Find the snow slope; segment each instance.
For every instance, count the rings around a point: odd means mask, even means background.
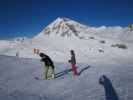
[[[132,74],[133,68],[133,64],[132,59],[124,58],[119,58],[111,59],[107,57],[106,59],[91,59],[87,61],[89,62],[83,63],[79,63],[77,64],[78,68],[78,71],[80,75],[77,77],[72,77],[72,72],[70,71],[70,67],[68,63],[67,62],[63,63],[59,63],[55,62],[56,70],[55,68],[56,76],[57,78],[53,80],[41,80],[42,77],[42,65],[39,60],[35,59],[22,58],[6,56],[0,56],[0,99],[3,100],[84,100],[132,100],[133,98],[133,83],[132,85],[133,79],[133,72]],[[108,79],[104,80],[106,84],[103,85],[99,84],[99,80],[101,76],[101,75],[105,75]],[[33,77],[38,77],[41,79],[37,80]],[[110,99],[107,98],[110,97]]]
[[[85,62],[89,60],[87,59],[93,58],[98,59],[96,58],[100,58],[102,59],[107,57],[107,56],[111,58],[116,57],[127,57],[131,55],[133,55],[133,44],[132,46],[133,40],[133,31],[130,31],[129,28],[123,28],[118,26],[114,27],[108,27],[104,26],[98,27],[92,27],[84,25],[70,19],[66,18],[60,18],[60,17],[50,24],[41,32],[32,38],[31,39],[23,38],[18,38],[12,41],[0,41],[0,54],[3,55],[17,56],[21,57],[30,58],[38,58],[38,56],[33,53],[33,48],[38,48],[41,52],[45,52],[46,53],[52,57],[54,61],[63,62],[67,61],[66,60],[69,55],[69,50],[74,49],[78,57],[77,56],[78,61],[83,62]],[[112,45],[116,45],[117,44],[127,45],[127,49],[123,49],[115,47],[112,47]]]
[[[133,31],[130,31],[128,27],[123,28],[118,26],[114,27],[108,27],[104,26],[98,27],[92,27],[81,24],[75,21],[71,20],[67,18],[58,18],[50,24],[41,32],[35,36],[31,39],[23,38],[17,38],[11,41],[0,40],[0,97],[1,100],[82,100],[84,97],[84,100],[108,100],[109,96],[113,100],[133,100],[133,91],[132,87],[133,77],[132,79],[133,63],[132,61],[133,57]],[[38,59],[38,55],[33,54],[33,48],[37,48],[41,51],[49,55],[55,63],[56,69],[56,77],[59,77],[54,80],[41,80],[42,76],[42,65]],[[69,51],[72,49],[75,50],[77,60],[78,64],[78,71],[80,75],[77,77],[73,78],[68,61],[70,57]],[[103,84],[104,85],[99,84],[99,79],[103,74],[107,77]],[[40,79],[38,81],[33,77],[39,77]],[[3,55],[9,55],[7,56],[1,56]],[[36,57],[37,59],[32,59]],[[17,57],[10,57],[15,56]]]

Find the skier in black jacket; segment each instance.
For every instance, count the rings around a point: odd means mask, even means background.
[[[76,66],[76,61],[75,54],[74,50],[70,50],[71,55],[71,59],[67,61],[70,63],[71,63],[73,74],[75,76],[79,75],[78,74]]]
[[[41,61],[44,62],[44,69],[43,74],[44,72],[43,76],[43,79],[48,79],[48,72],[51,67],[52,75],[51,73],[52,78],[55,78],[54,67],[54,63],[53,62],[49,56],[43,53],[39,53],[40,58],[41,56]]]

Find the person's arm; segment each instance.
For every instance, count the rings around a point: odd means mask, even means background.
[[[69,63],[71,63],[71,60],[68,60]]]
[[[40,61],[43,62],[45,61],[45,58],[41,58]]]

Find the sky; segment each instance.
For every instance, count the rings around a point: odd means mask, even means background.
[[[36,35],[44,29],[47,25],[53,21],[58,17],[66,17],[84,24],[91,26],[96,26],[96,27],[104,25],[109,26],[121,26],[125,27],[129,24],[133,23],[133,0],[0,0],[0,39],[9,39],[11,38],[24,36],[28,37],[32,37]]]

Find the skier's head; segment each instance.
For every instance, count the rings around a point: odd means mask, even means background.
[[[40,58],[41,57],[45,57],[45,54],[41,52],[42,53],[39,53]]]
[[[72,55],[76,54],[74,52],[74,50],[70,50],[71,55]]]

